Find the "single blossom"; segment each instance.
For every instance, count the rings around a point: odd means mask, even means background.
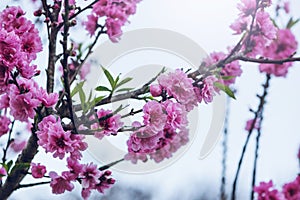
[[[282,193],[283,191],[284,197],[288,200],[299,200],[300,198],[300,175],[298,175],[296,179],[293,181],[284,185],[283,188]]]
[[[95,134],[94,134],[98,139],[102,139],[105,135],[109,136],[110,135],[115,135],[117,134],[119,129],[123,126],[123,122],[121,122],[121,115],[117,114],[112,114],[114,113],[110,110],[106,110],[101,108],[101,109],[97,111],[97,115],[99,122],[92,125],[91,124],[91,129],[94,130],[100,129],[99,131],[95,131]]]
[[[167,117],[166,112],[162,104],[161,104],[156,101],[149,101],[144,105],[143,110],[144,115],[143,117],[144,121],[143,119],[144,124],[148,126],[147,130],[150,130],[154,133],[152,134],[156,134],[160,131],[162,131],[166,123]]]
[[[49,175],[51,179],[50,185],[52,189],[52,193],[55,194],[61,194],[65,192],[66,190],[68,191],[72,191],[74,189],[74,185],[70,182],[69,177],[67,177],[65,173],[62,173],[62,176],[60,176],[55,172],[51,171],[49,174]]]
[[[46,172],[46,168],[45,166],[40,164],[41,163],[35,164],[36,163],[31,163],[31,172],[33,177],[36,178],[43,178]]]
[[[11,143],[9,147],[16,153],[19,153],[20,152],[24,149],[27,144],[27,141],[25,140],[16,140],[16,139],[12,142]]]

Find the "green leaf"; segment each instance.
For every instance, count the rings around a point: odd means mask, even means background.
[[[83,82],[78,83],[72,91],[71,93],[71,97],[73,97],[77,92],[78,94],[79,88],[82,88],[85,82],[86,81],[81,81]]]
[[[120,82],[120,83],[116,85],[116,89],[117,88],[125,84],[133,79],[134,78],[128,77],[124,79]]]
[[[100,97],[96,97],[94,100],[94,103],[95,105],[101,101],[105,96],[98,96]]]
[[[107,70],[103,67],[102,66],[103,71],[109,82],[112,88],[113,91],[115,81],[114,81],[113,77],[108,70]]]
[[[116,91],[117,92],[121,92],[133,90],[135,88],[123,88]]]
[[[94,89],[97,91],[107,91],[111,92],[112,91],[108,88],[104,86],[99,86]]]
[[[300,21],[300,19],[294,20],[293,19],[292,17],[291,17],[287,24],[286,28],[289,29],[290,29]]]
[[[236,99],[234,94],[229,87],[218,82],[215,82],[214,85],[217,89],[218,88],[223,91],[229,96],[234,99]]]
[[[7,164],[7,171],[8,173],[13,164],[13,161],[11,159]]]
[[[88,101],[86,102],[90,102],[92,97],[92,90],[90,90],[89,97],[88,96]]]
[[[118,82],[120,78],[120,76],[119,74],[116,78],[115,82],[114,80],[113,90],[117,88],[118,87],[116,87]]]
[[[236,77],[234,76],[221,76],[221,79],[224,80],[230,80]]]
[[[15,164],[10,173],[11,173],[16,170],[19,169],[29,168],[30,167],[30,163],[18,163],[16,164]]]

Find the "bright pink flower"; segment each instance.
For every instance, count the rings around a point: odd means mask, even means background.
[[[35,178],[43,178],[46,172],[46,168],[45,166],[40,164],[41,163],[35,164],[36,163],[31,163],[31,168],[32,176]]]
[[[187,111],[191,111],[195,105],[196,107],[197,105],[197,100],[196,96],[194,92],[193,85],[192,86],[193,81],[192,79],[187,77],[187,76],[182,70],[178,69],[174,72],[171,72],[167,74],[168,75],[163,74],[158,77],[158,81],[162,88],[167,91],[167,92],[169,96],[173,96],[177,101],[185,106]]]
[[[5,66],[9,68],[9,71],[11,71],[19,59],[20,55],[20,40],[14,32],[6,32],[6,30],[2,29],[0,29],[0,63]]]
[[[83,165],[79,163],[77,159],[73,159],[69,157],[68,159],[67,157],[67,166],[70,170],[69,172],[65,172],[69,178],[69,179],[73,181],[74,179],[75,181],[77,177],[78,177],[81,172],[82,174],[83,166]]]
[[[5,134],[9,131],[9,126],[11,122],[9,118],[5,116],[0,116],[0,137]]]
[[[13,151],[17,153],[23,150],[27,144],[27,141],[25,140],[17,140],[15,139],[10,145],[10,147]]]
[[[89,32],[90,36],[93,36],[94,35],[97,28],[97,25],[98,17],[93,14],[91,14],[86,17],[88,18],[87,21],[83,22],[83,24],[88,32]]]
[[[8,81],[10,75],[7,67],[3,65],[0,64],[0,94],[4,93],[7,89]]]
[[[54,173],[53,171],[49,173],[50,178],[51,176],[51,181],[50,185],[52,188],[52,193],[57,194],[61,194],[65,192],[66,190],[68,191],[72,191],[74,189],[74,185],[70,182],[69,178],[63,172],[62,176],[59,176],[55,171]]]
[[[245,130],[249,131],[251,129],[252,125],[254,130],[255,128],[256,130],[260,128],[259,126],[260,122],[260,121],[258,118],[255,122],[255,124],[254,121],[254,119],[250,119],[252,120],[248,120],[246,123]],[[254,123],[254,126],[253,124]]]
[[[172,129],[176,130],[177,128],[186,127],[188,123],[187,116],[187,112],[183,106],[181,104],[172,102],[171,100],[166,100],[168,101],[163,102],[163,105],[165,110],[167,114],[167,125],[171,127]]]
[[[277,39],[272,42],[270,46],[264,48],[263,55],[264,57],[272,59],[281,59],[290,57],[297,49],[298,44],[292,32],[288,29],[278,30],[278,35]],[[285,77],[288,72],[288,68],[292,66],[292,63],[286,62],[288,63],[278,64],[261,64],[260,63],[259,68],[261,72],[265,72],[269,74],[272,74],[276,76],[281,76]]]
[[[282,191],[286,199],[287,200],[299,200],[300,198],[300,175],[298,175],[296,179],[293,181],[284,185],[283,187],[283,191]]]
[[[248,27],[251,21],[251,18],[249,17],[240,17],[236,19],[230,26],[231,29],[235,31],[235,34],[240,34],[248,29]]]
[[[97,111],[97,115],[100,122],[92,125],[91,128],[95,130],[99,129],[103,129],[100,131],[96,131],[95,133],[95,137],[101,139],[105,136],[104,135],[110,136],[108,135],[115,135],[117,134],[119,129],[123,126],[123,122],[121,122],[121,115],[117,114],[113,115],[111,110],[105,110],[101,108],[101,109]],[[102,118],[108,118],[106,119],[100,119]]]
[[[39,99],[45,107],[51,107],[55,105],[57,103],[58,99],[58,95],[57,93],[53,93],[49,94],[46,92],[46,90],[41,87],[38,92],[37,99]]]
[[[0,96],[0,109],[5,109],[9,107],[9,98],[7,94],[2,94],[4,95]]]
[[[92,163],[88,164],[83,165],[81,173],[79,175],[82,181],[81,183],[83,188],[88,189],[92,189],[94,188],[96,184],[100,183],[99,177],[100,178],[102,174],[102,172],[101,171],[97,169],[97,165],[95,165]]]
[[[134,164],[137,164],[137,161],[140,160],[143,162],[145,162],[149,159],[147,159],[147,155],[146,153],[142,153],[128,152],[124,157],[124,159],[130,161]]]
[[[150,130],[154,133],[152,134],[156,134],[160,131],[162,131],[166,123],[167,117],[167,116],[162,105],[156,101],[149,101],[144,105],[143,110],[144,115],[143,118],[144,119],[143,121],[145,125],[148,125],[148,130]]]
[[[107,18],[105,24],[107,29],[107,33],[111,41],[116,43],[117,42],[119,41],[120,37],[122,34],[123,33],[121,29],[122,25],[121,21],[110,18]]]
[[[274,186],[272,181],[268,181],[270,182],[261,182],[259,186],[255,186],[254,188],[254,192],[258,194],[258,200],[283,200],[282,195],[279,191],[273,188]]]
[[[105,190],[111,188],[114,183],[115,183],[115,179],[107,177],[111,175],[111,171],[108,170],[106,171],[102,174],[100,178],[101,182],[97,184],[96,184],[95,188],[98,192],[103,193],[104,193]]]
[[[212,102],[213,98],[216,94],[219,91],[214,87],[214,83],[218,81],[219,80],[215,77],[213,76],[210,76],[206,77],[199,87],[194,87],[194,91],[196,95],[199,102],[201,102],[203,99],[205,103],[209,103]]]
[[[258,11],[256,15],[256,23],[259,28],[260,29],[256,31],[261,31],[260,35],[261,34],[265,39],[266,37],[267,45],[272,41],[272,40],[276,38],[277,30],[277,29],[274,25],[274,24],[271,19],[268,13],[264,11]]]
[[[241,11],[244,16],[248,16],[254,13],[256,9],[257,5],[256,0],[241,0],[242,3],[237,6],[240,11]]]
[[[150,92],[153,97],[157,97],[161,95],[162,94],[162,90],[161,86],[157,84],[152,84],[154,85],[150,85]]]
[[[53,156],[60,159],[64,158],[66,153],[70,153],[73,159],[80,159],[82,156],[80,151],[84,151],[87,147],[87,143],[83,142],[84,136],[71,134],[71,131],[64,131],[61,125],[60,119],[56,120],[54,116],[51,115],[44,118],[38,125],[38,131],[36,132],[38,137],[38,144],[44,148],[48,152],[54,153]]]

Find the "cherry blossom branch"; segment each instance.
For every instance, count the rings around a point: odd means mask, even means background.
[[[263,84],[263,86],[264,90],[262,95],[260,96],[258,95],[260,102],[257,109],[254,113],[255,116],[254,117],[253,122],[252,122],[244,145],[243,148],[239,161],[238,166],[234,180],[233,185],[231,196],[231,200],[235,200],[236,198],[236,191],[237,183],[239,175],[240,170],[242,165],[245,153],[248,146],[249,140],[255,127],[255,122],[260,118],[266,102],[266,98],[268,93],[268,90],[270,82],[271,76],[268,74],[267,73],[265,84]]]
[[[14,127],[15,121],[16,120],[14,120],[11,125],[11,128],[9,132],[8,137],[7,143],[5,149],[3,149],[3,155],[2,162],[4,165],[6,161],[6,157],[8,149],[11,143],[11,135]]]
[[[124,159],[123,157],[122,159],[115,161],[109,164],[103,166],[98,169],[102,171],[107,169],[125,160]]]
[[[289,62],[295,62],[300,61],[300,57],[292,57],[284,59],[276,60],[271,59],[267,58],[252,58],[241,56],[236,57],[237,60],[241,60],[242,61],[255,63],[268,64],[283,64]]]
[[[19,186],[15,189],[17,190],[18,189],[30,187],[41,185],[49,184],[51,182],[49,181],[44,181],[46,182],[42,182],[27,184],[19,184]]]
[[[61,61],[61,63],[63,67],[63,77],[64,83],[65,95],[67,99],[67,103],[69,111],[70,116],[70,120],[71,120],[74,127],[75,132],[77,132],[75,121],[75,115],[73,111],[72,100],[70,88],[69,75],[68,61],[69,55],[68,44],[69,26],[70,26],[69,17],[69,1],[67,0],[64,1],[65,12],[63,17],[64,21],[63,42],[62,40],[63,52],[63,58]]]
[[[61,8],[61,2],[55,2],[60,6],[53,8],[53,12],[51,14],[49,11],[48,4],[47,6],[46,1],[41,1],[43,2],[43,6],[47,17],[48,15],[52,23],[50,30],[49,43],[48,50],[49,48],[48,63],[48,67],[46,71],[47,73],[47,91],[48,93],[52,93],[53,92],[54,84],[55,62],[56,64],[56,50],[57,36],[59,29],[59,28],[54,25],[55,23],[53,22],[57,22],[59,13]],[[49,26],[47,22],[47,27]]]

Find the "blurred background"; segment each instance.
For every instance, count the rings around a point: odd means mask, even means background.
[[[203,160],[199,160],[199,152],[205,136],[205,131],[200,131],[190,147],[181,158],[168,167],[153,173],[138,175],[129,174],[113,171],[113,177],[117,180],[115,186],[103,195],[93,193],[90,199],[117,200],[121,199],[138,200],[178,200],[219,199],[222,170],[222,136],[212,152]],[[299,125],[300,101],[300,63],[295,63],[290,69],[286,78],[272,78],[264,116],[256,182],[272,180],[279,188],[285,183],[292,181],[299,172],[299,164],[297,157],[300,141]],[[124,32],[144,28],[160,28],[175,31],[189,37],[197,43],[208,53],[215,51],[226,51],[227,47],[234,45],[240,37],[233,35],[229,26],[238,16],[236,5],[238,1],[234,0],[223,1],[219,0],[188,0],[184,1],[174,0],[151,0],[138,3],[137,13],[130,18],[130,24],[123,28]],[[257,65],[242,62],[243,75],[237,79],[235,86],[237,100],[230,100],[230,111],[228,133],[228,148],[226,164],[226,192],[230,195],[233,180],[242,148],[246,139],[247,133],[244,129],[246,121],[252,118],[253,114],[249,112],[249,108],[256,108],[258,100],[255,96],[263,91],[261,85],[264,81],[264,75],[259,73]],[[33,188],[23,189],[15,192],[10,199],[37,199],[41,200],[54,199],[81,199],[79,185],[75,185],[75,189],[71,193],[67,192],[62,195],[52,195],[50,186],[38,186]],[[251,139],[240,174],[237,190],[238,199],[249,199],[254,155],[255,133]],[[52,159],[50,155],[45,155],[41,149],[41,153],[33,161],[49,163],[48,171],[55,169],[60,169],[64,168],[64,162]],[[33,7],[24,1],[20,2],[4,0],[0,3],[2,11],[7,4],[21,5],[23,9],[27,11],[27,16],[34,19],[31,13]],[[300,18],[300,2],[296,0],[290,0],[291,14],[296,18]],[[210,105],[204,105],[199,108],[207,111],[207,117],[203,111],[199,120],[191,123],[202,123],[203,127],[208,127],[200,120],[209,117]],[[37,61],[38,65],[46,66],[47,51],[40,53]],[[300,42],[300,24],[293,27],[293,32]],[[87,33],[81,29],[77,29],[78,33],[83,38],[88,38]],[[85,162],[96,161],[87,153],[84,158]],[[41,28],[41,33],[46,40],[46,32]],[[284,24],[289,17],[285,17],[280,23]],[[101,41],[108,40],[104,36]],[[19,130],[25,128],[20,125]],[[30,177],[24,181],[31,181]],[[270,11],[275,9],[269,7]]]

